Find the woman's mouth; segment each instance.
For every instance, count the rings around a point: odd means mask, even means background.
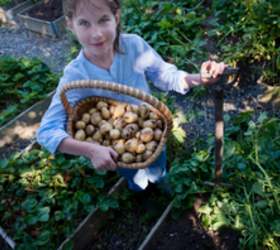
[[[101,43],[97,43],[93,44],[93,46],[98,47],[104,46],[102,45],[106,42],[99,42]]]

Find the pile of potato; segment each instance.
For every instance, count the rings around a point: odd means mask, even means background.
[[[103,101],[98,101],[95,107],[91,108],[88,112],[83,114],[81,120],[76,122],[75,127],[77,130],[74,137],[77,140],[84,141],[113,148],[119,155],[119,160],[128,164],[137,162],[138,163],[145,162],[153,153],[157,148],[162,136],[162,122],[154,112],[151,112],[148,106],[144,104],[140,105],[129,104],[125,105],[109,105]]]

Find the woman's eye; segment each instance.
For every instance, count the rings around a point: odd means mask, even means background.
[[[107,22],[108,19],[102,19],[101,18],[100,23],[104,23]]]
[[[84,26],[88,25],[88,22],[84,21],[80,23],[82,24],[80,25]]]

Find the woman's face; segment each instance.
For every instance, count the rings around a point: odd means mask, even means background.
[[[71,21],[67,17],[66,20],[68,25],[71,30],[76,36],[80,43],[84,48],[84,54],[88,60],[93,62],[99,58],[110,56],[110,57],[114,55],[114,42],[116,35],[116,29],[118,25],[119,21],[119,11],[114,15],[107,4],[101,0],[91,0],[89,1],[79,1],[76,7],[76,11],[75,15]]]

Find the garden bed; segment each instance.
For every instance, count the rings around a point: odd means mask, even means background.
[[[57,1],[51,0],[46,2],[42,1],[24,10],[18,14],[23,24],[26,29],[41,33],[50,36],[55,37],[59,37],[66,32],[66,23],[64,14],[62,8],[62,1]]]
[[[1,22],[4,23],[15,24],[19,21],[18,20],[17,14],[21,12],[23,10],[34,4],[33,0],[21,0],[19,1],[15,1],[10,3],[6,6],[2,7],[0,7],[0,24]]]
[[[201,213],[197,212],[199,207],[207,203],[209,196],[200,194],[193,204],[193,207],[187,209],[180,215],[178,219],[174,220],[171,215],[172,201],[163,214],[138,250],[155,250],[153,249],[162,250],[185,250],[183,249],[194,250],[198,249],[205,250],[234,250],[238,249],[239,239],[238,233],[227,227],[213,233],[208,231],[203,225],[201,218]]]

